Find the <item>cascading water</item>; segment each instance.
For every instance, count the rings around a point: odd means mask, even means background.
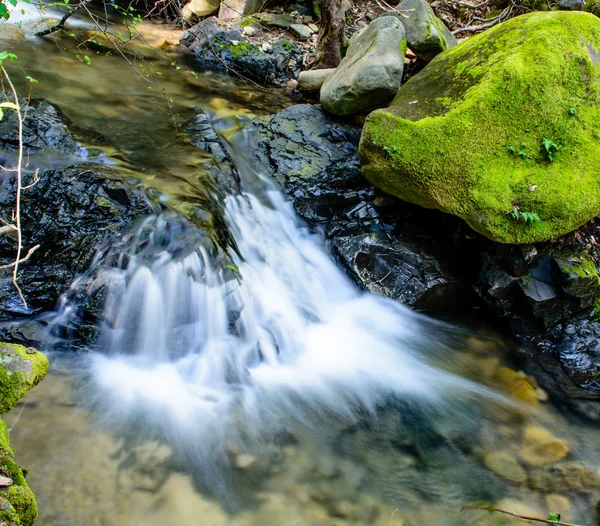
[[[237,148],[231,152],[239,169],[244,190],[225,199],[224,215],[235,246],[228,251],[229,263],[217,262],[198,241],[192,250],[164,249],[165,230],[169,229],[170,218],[163,216],[146,219],[119,265],[106,269],[99,281],[110,284],[98,353],[92,353],[88,399],[93,398],[100,414],[119,427],[141,426],[146,432],[170,443],[203,468],[225,460],[225,446],[233,441],[256,440],[285,429],[290,422],[308,424],[356,420],[360,414],[373,414],[377,407],[393,399],[444,407],[453,393],[458,397],[484,389],[429,364],[431,358],[447,348],[448,327],[417,314],[391,300],[360,291],[336,265],[322,240],[308,230],[273,183],[253,170],[238,154]]]

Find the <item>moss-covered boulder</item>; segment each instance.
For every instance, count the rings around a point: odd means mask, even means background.
[[[34,386],[46,376],[49,364],[47,357],[34,349],[15,344],[0,343],[0,414],[7,412]]]
[[[600,212],[600,80],[597,66],[600,59],[600,19],[584,12],[537,12],[515,18],[472,38],[441,54],[401,88],[390,107],[370,113],[364,126],[359,153],[364,176],[375,185],[400,198],[426,207],[437,208],[465,219],[471,227],[495,241],[506,243],[528,243],[553,239],[577,228]]]
[[[9,431],[5,423],[0,419],[0,525],[13,526],[30,526],[35,522],[38,512],[35,498],[27,483],[23,469],[15,462],[14,455],[9,443]],[[10,409],[35,385],[44,378],[48,370],[48,360],[46,356],[32,348],[26,348],[20,345],[0,343],[0,413],[4,413]]]

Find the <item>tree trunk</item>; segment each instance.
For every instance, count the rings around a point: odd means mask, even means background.
[[[317,68],[336,68],[342,57],[341,52],[343,44],[345,21],[345,15],[343,11],[343,0],[320,0],[321,20],[321,25],[317,50]]]

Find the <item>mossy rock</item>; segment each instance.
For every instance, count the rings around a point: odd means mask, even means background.
[[[0,488],[0,524],[5,524],[8,526],[29,526],[33,524],[37,518],[38,514],[38,510],[34,495],[30,489],[26,480],[25,475],[21,467],[15,462],[12,449],[10,449],[8,428],[4,422],[0,419],[0,475],[10,478],[13,484],[7,487]]]
[[[493,240],[505,243],[528,243],[549,240],[570,232],[600,213],[600,83],[597,65],[600,60],[600,19],[584,12],[537,12],[515,18],[470,39],[436,57],[427,67],[403,86],[389,108],[375,111],[366,118],[359,151],[364,176],[375,185],[404,200],[459,216],[473,228]]]
[[[49,364],[47,357],[34,349],[15,344],[0,343],[0,415],[12,409],[23,396],[46,376]]]

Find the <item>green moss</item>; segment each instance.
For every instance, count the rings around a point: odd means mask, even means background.
[[[30,355],[23,345],[0,343],[0,414],[8,411],[34,386],[46,376],[49,364],[47,357],[42,353],[35,351]]]
[[[282,45],[282,47],[285,49],[283,50],[290,51],[293,47],[293,45],[287,40],[283,40]]]
[[[249,16],[250,17],[245,17],[241,20],[240,25],[242,27],[251,27],[260,24],[259,20],[253,17]]]
[[[585,10],[597,16],[600,16],[600,0],[587,0],[585,7]]]
[[[23,471],[14,460],[13,453],[9,443],[9,436],[8,429],[5,423],[0,418],[0,468],[2,468],[2,474],[11,478],[14,484],[7,488],[0,489],[0,520],[4,520],[9,524],[14,524],[18,526],[30,526],[36,520],[38,513],[37,505],[34,496],[27,483]]]
[[[403,56],[405,56],[407,52],[408,46],[407,47],[407,42],[406,40],[402,40],[400,43],[400,48]]]
[[[600,212],[600,116],[597,104],[600,100],[600,81],[597,67],[600,57],[600,20],[588,14],[579,12],[550,12],[530,14],[515,18],[468,40],[440,55],[401,89],[390,108],[373,112],[366,121],[360,146],[360,156],[364,175],[377,186],[405,200],[461,216],[476,230],[496,241],[511,243],[529,243],[555,238],[576,228]],[[528,224],[511,220],[508,214],[515,208],[540,215],[541,221]],[[543,138],[549,138],[560,147],[551,163],[544,153]],[[526,159],[510,153],[508,146],[513,144],[518,152],[523,141],[528,145]],[[381,149],[384,144],[398,149],[392,158]]]

